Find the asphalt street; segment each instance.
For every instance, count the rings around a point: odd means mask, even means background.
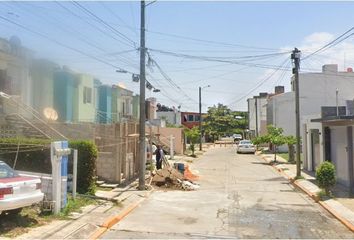
[[[220,147],[210,149],[192,165],[192,169],[199,171],[200,178],[198,182],[201,186],[199,190],[189,192],[176,190],[170,191],[154,191],[148,199],[126,217],[104,234],[101,238],[109,239],[126,238],[208,238],[307,238],[347,238],[354,239],[354,234],[333,217],[305,194],[295,189],[276,171],[258,156],[252,155],[235,154],[235,147]]]

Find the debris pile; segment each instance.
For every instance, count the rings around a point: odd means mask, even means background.
[[[187,178],[181,173],[176,169],[169,166],[165,166],[164,168],[157,170],[155,174],[153,175],[152,182],[156,185],[160,187],[164,186],[168,188],[174,188],[186,190],[194,190],[199,188],[199,185],[195,184],[191,180]]]
[[[199,176],[195,175],[190,169],[188,165],[185,166],[184,175],[185,179],[192,181],[195,181],[199,179]]]

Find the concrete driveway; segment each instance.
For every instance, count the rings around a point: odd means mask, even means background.
[[[210,148],[207,153],[193,165],[193,169],[199,170],[201,188],[196,191],[187,192],[181,191],[156,191],[145,202],[107,232],[101,238],[114,238],[247,238],[354,238],[354,234],[341,224],[306,195],[294,189],[285,178],[281,177],[276,171],[257,156],[236,154],[234,147]]]

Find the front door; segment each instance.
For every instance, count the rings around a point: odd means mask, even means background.
[[[319,130],[317,129],[311,129],[311,154],[312,166],[312,170],[315,171],[315,170],[320,163],[320,152],[319,135]]]

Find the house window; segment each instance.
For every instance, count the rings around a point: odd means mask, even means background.
[[[194,115],[188,115],[188,122],[194,122]]]
[[[92,103],[92,88],[86,87],[84,87],[83,94],[83,102],[86,103]]]
[[[198,122],[200,121],[200,115],[195,115],[195,121]]]

